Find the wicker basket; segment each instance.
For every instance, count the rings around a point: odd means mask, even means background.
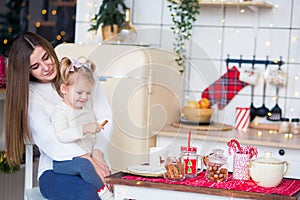
[[[195,122],[206,123],[211,121],[212,113],[213,113],[213,109],[211,108],[194,108],[186,107],[186,106],[182,108],[182,114],[184,118],[192,122]]]

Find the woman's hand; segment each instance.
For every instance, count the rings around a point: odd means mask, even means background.
[[[99,169],[100,176],[103,182],[108,188],[111,192],[113,189],[113,188],[111,184],[106,184],[104,180],[105,177],[111,174],[110,170],[104,158],[104,156],[103,152],[97,149],[94,149],[92,153],[92,157],[96,163]],[[97,172],[97,169],[96,170]]]
[[[89,160],[92,164],[93,165],[96,172],[101,179],[105,186],[107,186],[110,191],[112,191],[112,185],[108,184],[105,183],[105,177],[109,175],[110,175],[110,171],[104,159],[103,153],[101,151],[94,154],[97,154],[92,156],[89,154],[85,154],[79,157],[84,158],[85,158]],[[100,157],[98,160],[98,156]],[[99,151],[98,149],[97,151]],[[102,157],[101,155],[102,153]]]

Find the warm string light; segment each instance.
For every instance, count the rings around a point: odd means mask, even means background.
[[[299,37],[296,35],[292,35],[290,41],[290,42],[292,46],[297,46],[297,45],[299,41]],[[294,58],[290,58],[290,62],[293,63],[297,62],[296,61],[296,59]]]
[[[51,13],[54,17],[57,13],[57,10],[54,9],[54,11],[53,9]]]
[[[258,131],[257,134],[258,137],[260,137],[264,134],[263,133],[262,131]]]
[[[68,35],[66,34],[68,33],[64,30],[63,30],[58,34],[57,34],[55,38],[56,40],[61,42],[63,40],[64,36]],[[39,21],[38,20],[35,24],[36,29],[37,28],[41,28],[43,25],[43,23]],[[54,9],[51,10],[51,14],[52,16],[56,16],[58,14],[58,10],[54,8]],[[44,8],[41,10],[41,14],[43,15],[47,15],[48,14],[48,10],[47,9],[49,8]],[[76,20],[76,16],[75,15],[71,18],[75,21]],[[74,0],[73,3],[77,2]]]
[[[57,41],[59,41],[63,38],[62,37],[61,35],[57,35],[56,38]]]
[[[85,16],[85,21],[90,22],[91,22],[91,19],[94,18],[95,15],[98,11],[100,5],[98,0],[93,0],[95,1],[91,1],[87,2],[87,6],[89,10]],[[86,31],[86,38],[88,39],[89,43],[95,43],[98,38],[100,38],[102,37],[99,37],[99,33],[101,33],[102,32],[98,30],[97,32],[95,31]],[[95,13],[91,15],[90,13]],[[100,27],[99,28],[100,30]]]
[[[285,139],[289,139],[293,138],[293,134],[289,133],[285,133],[284,136]]]
[[[295,86],[299,84],[298,81],[299,81],[299,77],[298,74],[295,74],[294,77],[294,84]],[[293,94],[295,97],[299,97],[299,90],[298,92],[297,87],[295,87],[295,92],[294,90]]]
[[[41,26],[41,22],[36,22],[35,24],[36,28],[42,27]]]
[[[47,14],[47,10],[46,9],[42,9],[41,13],[43,14],[41,15],[46,15]]]

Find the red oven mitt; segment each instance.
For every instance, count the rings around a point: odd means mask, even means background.
[[[210,101],[212,106],[213,105],[217,103],[218,103],[218,107],[219,109],[223,109],[234,97],[238,92],[246,86],[249,84],[239,80],[240,71],[234,66],[230,69],[229,70],[227,66],[227,72],[221,76],[221,77],[208,87],[202,92],[202,98],[208,98]]]

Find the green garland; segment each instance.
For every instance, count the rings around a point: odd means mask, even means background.
[[[14,166],[10,167],[7,161],[7,152],[5,151],[0,151],[0,173],[5,173],[9,174],[13,173],[17,171],[19,171],[20,167],[19,165]]]
[[[168,7],[171,13],[172,20],[174,24],[171,28],[172,31],[175,36],[175,43],[174,41],[173,46],[174,51],[178,54],[178,58],[174,59],[180,67],[182,67],[180,71],[181,75],[184,71],[185,64],[186,58],[186,42],[191,39],[192,33],[193,24],[196,20],[196,15],[200,14],[200,7],[198,3],[198,0],[167,0],[171,3],[168,6]]]

